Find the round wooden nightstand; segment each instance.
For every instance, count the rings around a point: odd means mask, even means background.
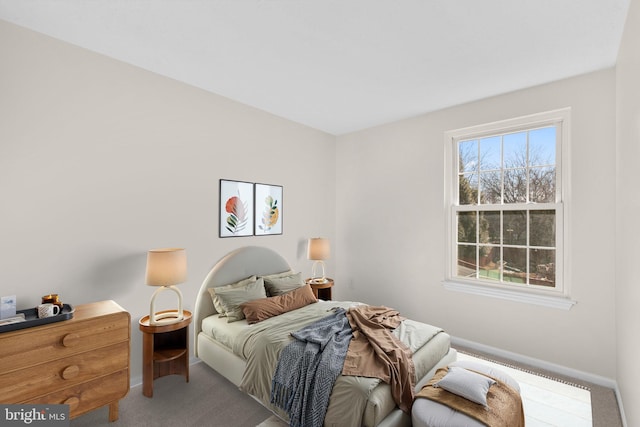
[[[334,280],[330,278],[326,278],[327,281],[324,283],[314,283],[310,277],[304,282],[310,285],[314,294],[316,298],[324,300],[332,300],[332,288],[334,285]]]
[[[183,310],[184,319],[176,323],[163,325],[149,325],[149,315],[142,317],[139,322],[139,328],[143,333],[143,396],[153,397],[153,380],[163,376],[176,374],[185,376],[187,382],[189,382],[189,342],[188,327],[191,322],[192,315],[190,311]],[[158,313],[163,313],[176,310],[166,310]]]

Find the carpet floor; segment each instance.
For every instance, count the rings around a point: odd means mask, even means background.
[[[108,423],[108,407],[103,407],[72,420],[70,427],[165,427],[254,427],[273,414],[251,397],[242,392],[233,384],[204,363],[197,363],[190,366],[190,380],[188,384],[182,376],[172,375],[155,379],[153,387],[153,398],[148,398],[143,395],[141,385],[133,386],[119,405],[119,419],[112,423]]]

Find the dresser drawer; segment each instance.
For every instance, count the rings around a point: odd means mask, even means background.
[[[21,402],[19,403],[40,404],[68,404],[70,408],[70,417],[74,418],[87,412],[117,401],[125,396],[129,390],[129,375],[128,368],[99,378],[92,381],[80,384],[42,396]]]
[[[58,322],[49,326],[22,330],[0,334],[0,365],[3,372],[17,370],[38,364],[94,349],[129,340],[130,322],[130,315],[124,312],[78,321],[74,319]]]
[[[78,354],[62,359],[51,361],[24,369],[11,371],[0,375],[0,402],[5,403],[17,403],[21,400],[34,398],[40,396],[103,376],[127,368],[129,359],[129,342],[123,342],[110,346]]]

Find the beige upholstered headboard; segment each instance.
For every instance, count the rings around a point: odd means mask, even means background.
[[[195,351],[197,357],[197,337],[201,330],[202,319],[216,313],[208,288],[227,285],[254,275],[259,276],[279,273],[291,270],[289,263],[279,254],[271,249],[265,247],[247,246],[231,252],[218,261],[205,278],[197,295],[193,322]]]

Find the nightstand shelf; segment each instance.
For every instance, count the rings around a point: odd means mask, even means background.
[[[154,351],[153,359],[155,363],[159,363],[168,362],[179,358],[183,356],[187,353],[187,349],[164,349],[162,350],[158,350]]]

